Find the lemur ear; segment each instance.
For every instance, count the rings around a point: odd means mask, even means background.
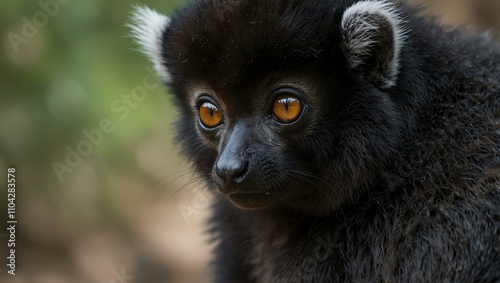
[[[131,23],[129,26],[131,29],[131,34],[132,36],[140,47],[140,51],[149,57],[160,79],[166,82],[170,81],[170,75],[164,63],[162,55],[163,46],[162,46],[164,34],[170,23],[170,18],[144,6],[136,6],[132,12]]]
[[[343,50],[347,59],[348,67],[353,71],[362,73],[368,81],[381,88],[386,88],[394,85],[396,81],[399,67],[399,58],[400,50],[404,40],[405,33],[402,27],[402,21],[394,5],[385,1],[360,1],[348,8],[343,14],[342,21]]]

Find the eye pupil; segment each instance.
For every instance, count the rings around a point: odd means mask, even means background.
[[[204,102],[200,105],[198,110],[199,114],[199,120],[202,125],[207,128],[214,128],[222,124],[223,120],[223,116],[219,109],[218,110],[217,106],[210,102],[206,101],[207,102]]]
[[[274,102],[273,107],[273,111],[274,117],[278,120],[283,123],[291,123],[296,121],[300,116],[302,112],[303,107],[301,102],[296,97],[292,95],[288,95],[284,94],[277,97]]]

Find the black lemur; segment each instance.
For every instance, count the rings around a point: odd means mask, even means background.
[[[184,154],[216,197],[211,228],[218,245],[214,257],[214,282],[500,282],[500,46],[486,35],[472,36],[457,30],[444,29],[405,2],[377,0],[195,0],[169,17],[142,6],[135,10],[133,32],[143,50],[152,60],[159,75],[169,88],[180,111],[177,140]]]

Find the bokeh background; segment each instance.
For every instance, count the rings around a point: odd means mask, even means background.
[[[173,134],[172,123],[176,116],[167,93],[151,73],[150,64],[136,49],[126,26],[132,5],[145,4],[167,14],[182,6],[183,0],[145,0],[141,2],[124,0],[97,1],[53,0],[3,0],[0,4],[0,174],[0,282],[13,283],[119,283],[209,282],[210,243],[204,223],[209,213],[210,197],[203,192],[186,164],[178,156],[172,141]],[[448,26],[463,25],[471,32],[488,31],[500,38],[500,0],[416,0]],[[16,232],[16,276],[7,275],[7,171],[8,167],[16,167],[16,216],[18,221]]]

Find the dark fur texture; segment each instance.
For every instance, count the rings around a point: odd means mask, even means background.
[[[214,208],[213,232],[219,244],[215,262],[215,282],[500,282],[500,46],[484,36],[466,37],[458,31],[445,31],[433,22],[423,19],[403,3],[390,4],[391,11],[401,19],[400,26],[393,26],[382,16],[368,14],[369,23],[376,25],[375,43],[369,46],[360,63],[353,59],[354,54],[346,40],[351,31],[343,29],[341,22],[345,11],[359,0],[202,0],[194,2],[174,15],[161,40],[163,66],[170,75],[169,86],[181,111],[178,127],[178,140],[188,158],[218,199]],[[294,125],[280,125],[270,114],[274,88],[284,86],[296,86],[305,105],[301,118]],[[213,130],[200,129],[197,119],[195,89],[214,100],[225,116],[224,124]],[[223,166],[226,170],[236,167],[247,172],[235,182],[221,181],[216,169]],[[404,40],[397,51],[392,35],[398,32]],[[234,192],[247,193],[248,199],[236,199]],[[397,66],[391,63],[395,57]]]

